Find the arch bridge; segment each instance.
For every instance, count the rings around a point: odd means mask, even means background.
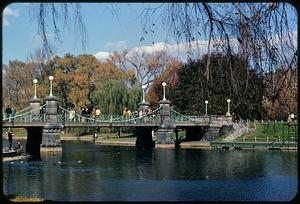
[[[219,136],[221,128],[233,126],[231,114],[221,115],[188,116],[180,113],[170,107],[170,101],[165,98],[159,102],[160,107],[152,111],[149,108],[149,103],[144,100],[139,103],[139,113],[130,116],[118,115],[101,115],[97,117],[93,116],[88,117],[78,114],[70,114],[70,111],[58,105],[58,99],[51,94],[45,98],[44,105],[41,105],[41,100],[35,97],[29,101],[30,105],[9,118],[3,117],[2,122],[3,128],[25,128],[27,131],[27,139],[26,150],[29,154],[34,151],[47,150],[61,150],[62,146],[60,137],[61,131],[65,128],[94,127],[114,127],[118,128],[125,127],[135,127],[136,143],[136,147],[153,147],[157,144],[174,144],[173,135],[174,131],[178,140],[178,129],[186,129],[186,140],[201,140],[210,141]],[[153,142],[152,131],[156,129],[156,138]]]

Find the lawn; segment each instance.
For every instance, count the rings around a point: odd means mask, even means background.
[[[293,123],[289,124],[285,122],[273,121],[267,121],[269,122],[257,123],[252,123],[250,126],[248,133],[243,134],[242,136],[237,139],[237,141],[288,141],[297,141],[297,123]]]

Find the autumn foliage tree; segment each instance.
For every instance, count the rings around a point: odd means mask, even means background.
[[[282,67],[282,68],[274,73],[270,73],[265,76],[266,90],[266,94],[263,99],[263,105],[267,111],[265,117],[266,118],[274,120],[286,120],[289,114],[293,113],[297,113],[297,95],[298,97],[297,90],[297,73],[296,69],[292,69],[287,71]],[[271,89],[279,89],[278,95],[274,97],[272,93],[274,93]],[[272,83],[267,82],[271,80],[276,81],[276,87],[271,86]],[[286,72],[286,77],[282,78],[281,76]]]
[[[162,83],[162,82],[166,82],[167,84],[166,91],[167,95],[173,92],[177,85],[179,76],[178,75],[181,64],[178,60],[174,59],[173,59],[169,61],[170,62],[166,65],[166,69],[156,78],[155,79],[149,89],[149,91],[147,95],[151,107],[155,108],[159,106],[159,101],[163,98]]]
[[[104,62],[100,62],[92,55],[84,55],[74,56],[67,53],[63,58],[56,56],[42,65],[47,72],[40,72],[39,65],[30,61],[26,62],[16,61],[12,61],[7,65],[4,66],[4,88],[3,97],[5,101],[19,110],[28,106],[28,102],[33,96],[33,84],[32,80],[37,77],[38,81],[37,88],[38,97],[42,99],[49,95],[49,81],[48,77],[52,75],[54,76],[53,85],[53,93],[59,100],[59,105],[67,108],[74,108],[79,111],[81,108],[92,105],[105,106],[99,101],[95,102],[93,97],[101,90],[106,90],[105,95],[117,94],[111,97],[117,98],[121,90],[114,92],[106,85],[112,81],[116,81],[121,84],[123,84],[129,99],[123,104],[118,100],[112,100],[110,106],[117,106],[120,104],[136,108],[133,104],[138,103],[136,95],[140,93],[135,84],[135,75],[132,70],[121,70],[110,61]],[[108,113],[112,113],[111,109],[120,113],[119,109],[112,109],[112,107]],[[123,86],[117,86],[117,88],[121,88]],[[131,93],[135,95],[131,97]],[[41,75],[38,73],[44,73]]]
[[[43,75],[41,75],[41,71],[40,64],[33,61],[24,62],[17,60],[12,60],[14,61],[9,61],[8,65],[3,65],[3,71],[2,69],[3,79],[3,84],[2,95],[4,106],[9,104],[18,110],[22,109],[28,106],[29,100],[34,97],[33,83],[33,79],[38,79],[39,83],[42,83],[43,79]],[[38,97],[45,96],[46,91],[40,91],[40,87],[38,85]]]

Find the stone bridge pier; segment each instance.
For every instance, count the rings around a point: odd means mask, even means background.
[[[160,124],[158,128],[156,141],[154,142],[157,144],[174,144],[173,135],[175,127],[175,126],[171,121],[171,116],[170,103],[172,103],[168,100],[163,99],[163,100],[160,101]]]
[[[57,98],[54,96],[49,96],[45,98],[46,108],[46,123],[43,127],[42,135],[41,150],[42,151],[62,151],[62,146],[60,138],[61,131],[63,127],[62,126],[62,125],[58,123],[58,113],[57,115],[58,109],[58,105]]]

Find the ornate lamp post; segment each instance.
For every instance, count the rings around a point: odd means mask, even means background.
[[[207,115],[207,106],[208,102],[209,101],[205,100],[205,115]]]
[[[166,82],[164,82],[162,83],[163,89],[163,100],[166,100],[165,92]]]
[[[230,104],[231,100],[229,99],[227,99],[228,106],[228,110],[226,114],[226,115],[230,115]]]
[[[52,80],[54,79],[53,76],[49,76],[50,84],[50,92],[49,96],[53,96],[52,91]]]
[[[142,102],[145,102],[145,91],[144,93],[146,86],[144,85],[142,85],[143,92],[142,95]]]
[[[38,98],[37,97],[36,90],[36,85],[38,81],[39,80],[35,79],[33,80],[34,86],[34,99]]]

